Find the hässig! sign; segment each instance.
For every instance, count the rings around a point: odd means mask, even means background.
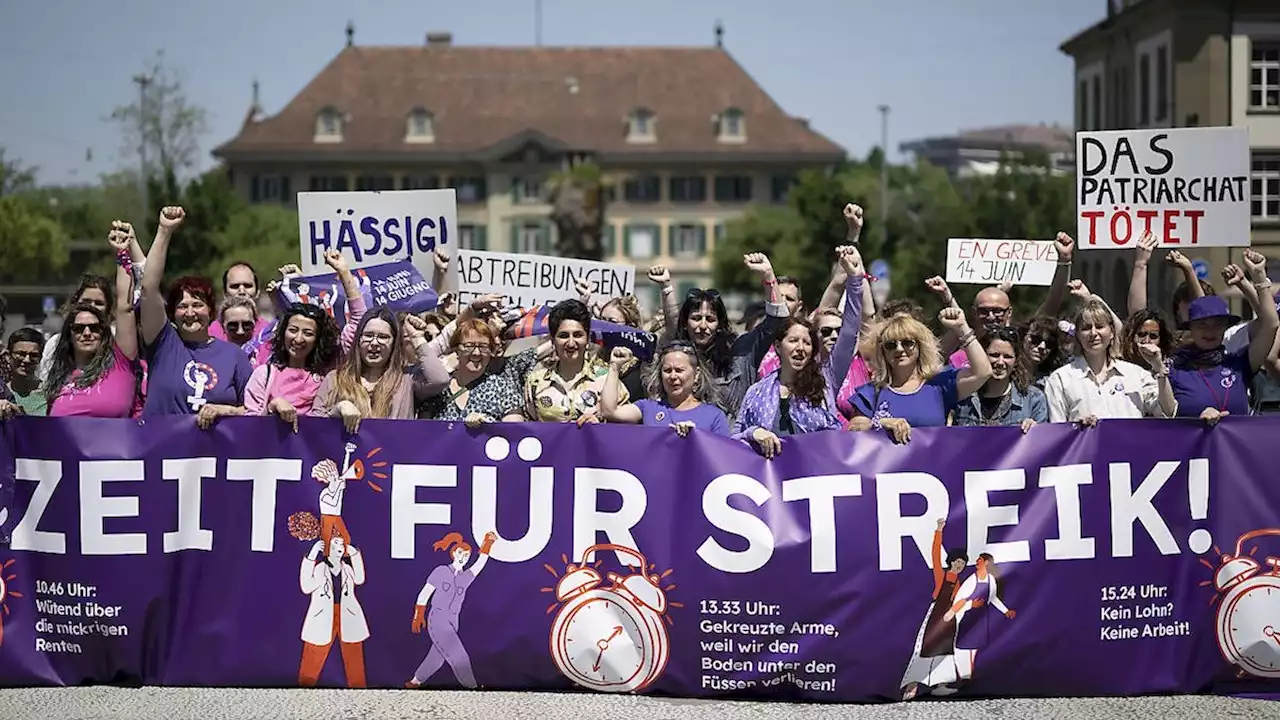
[[[1249,246],[1251,227],[1249,129],[1214,127],[1149,130],[1131,130],[1077,133],[1077,244],[1080,249],[1132,249],[1147,230],[1165,246]]]
[[[411,261],[425,277],[432,277],[433,267],[432,254],[437,247],[451,248],[456,245],[457,221],[455,189],[428,190],[325,192],[300,192],[297,197],[300,234],[300,252],[299,265],[303,275],[321,275],[330,272],[323,258],[326,250],[339,250],[352,269],[405,260]]]

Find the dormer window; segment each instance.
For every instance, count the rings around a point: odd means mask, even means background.
[[[434,118],[428,111],[422,108],[415,108],[408,116],[405,142],[412,143],[434,143]]]
[[[734,108],[730,108],[719,114],[717,124],[718,138],[719,142],[744,142],[746,138],[745,119],[741,110]]]
[[[632,113],[628,121],[628,142],[635,143],[651,143],[656,141],[656,118],[653,112],[644,108],[639,108]]]
[[[333,143],[342,142],[343,136],[344,117],[334,108],[330,107],[321,110],[316,119],[315,134],[314,142],[323,143]]]

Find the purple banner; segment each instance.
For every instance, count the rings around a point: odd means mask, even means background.
[[[418,269],[408,260],[355,269],[352,273],[359,284],[366,308],[385,306],[394,312],[421,313],[435,308],[438,301],[437,293],[422,277]],[[277,302],[287,305],[297,302],[314,304],[326,309],[340,327],[345,324],[347,304],[345,291],[335,272],[321,275],[286,278],[276,291]]]
[[[743,444],[697,432],[685,440],[662,428],[507,423],[472,431],[459,424],[371,420],[352,438],[333,420],[305,419],[298,435],[274,418],[226,418],[204,433],[187,416],[145,425],[131,420],[18,418],[0,425],[0,497],[9,544],[0,547],[0,686],[121,682],[192,686],[471,687],[550,690],[571,688],[681,696],[880,702],[925,695],[1081,696],[1180,693],[1268,694],[1280,687],[1280,495],[1271,470],[1280,420],[1231,418],[1211,430],[1194,421],[1113,421],[1089,431],[1068,426],[917,429],[909,446],[893,446],[876,434],[822,433],[787,439],[780,457],[767,462]]]

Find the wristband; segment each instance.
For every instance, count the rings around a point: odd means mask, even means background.
[[[122,249],[117,251],[117,264],[127,272],[131,272],[133,263],[130,253],[127,249]]]
[[[1072,260],[1060,260],[1056,262],[1058,266],[1069,266],[1072,264]]]

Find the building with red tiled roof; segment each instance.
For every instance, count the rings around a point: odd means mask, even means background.
[[[542,188],[543,179],[572,160],[594,159],[613,183],[606,238],[608,260],[638,265],[667,264],[685,287],[706,281],[711,267],[707,257],[724,225],[753,203],[781,202],[799,170],[833,165],[845,156],[844,149],[783,110],[721,46],[719,29],[715,47],[479,47],[455,45],[447,33],[431,33],[420,47],[367,47],[355,45],[348,27],[348,45],[276,115],[266,117],[255,99],[240,133],[213,152],[228,165],[236,188],[250,201],[292,204],[297,191],[371,190],[452,187],[457,189],[461,242],[477,249],[545,253],[554,248],[554,229]]]

